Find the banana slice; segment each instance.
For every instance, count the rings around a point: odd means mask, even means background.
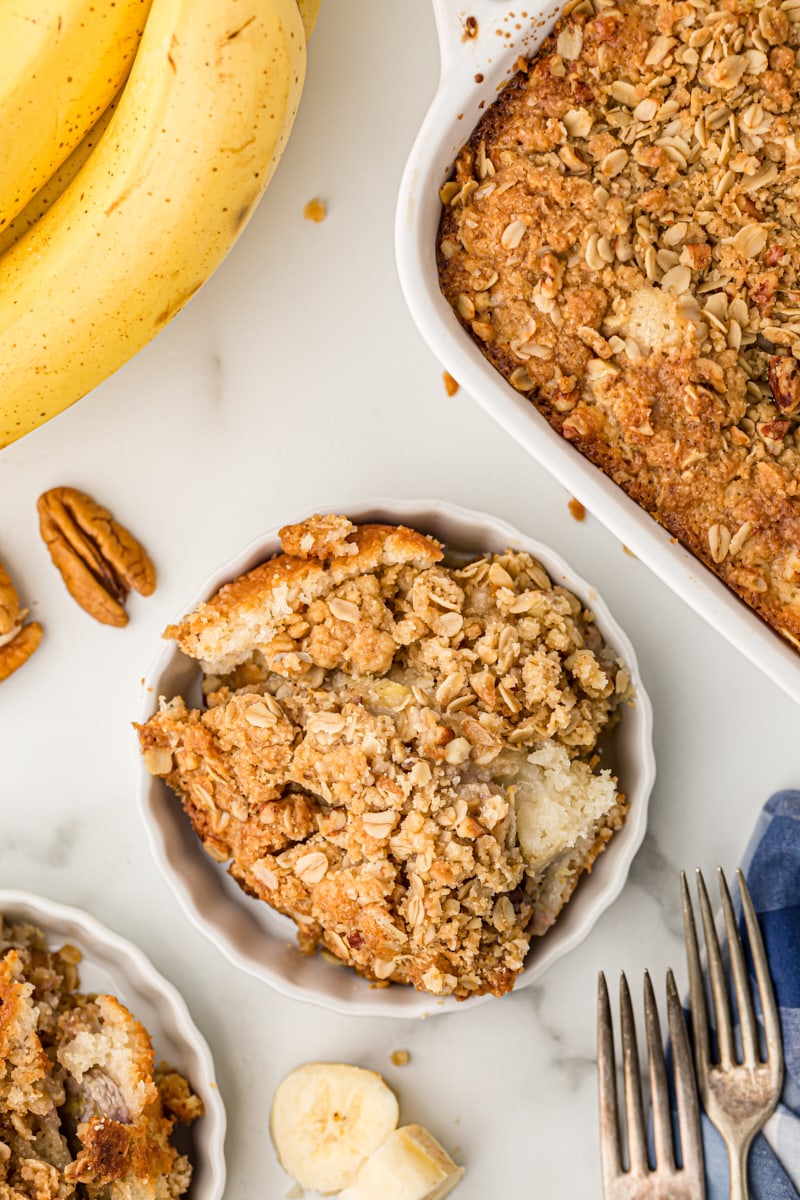
[[[396,1097],[378,1073],[350,1065],[330,1063],[313,1063],[300,1066],[284,1078],[275,1093],[270,1118],[271,1135],[282,1166],[303,1188],[326,1194],[339,1191],[350,1183],[364,1159],[380,1146],[396,1127],[399,1113]]]
[[[572,849],[580,838],[592,834],[601,818],[613,807],[617,798],[615,782],[608,769],[594,775],[587,764],[577,760],[570,761],[565,748],[552,745],[527,756],[521,764],[514,782],[518,841],[527,866],[532,871],[541,872]]]
[[[443,1200],[457,1185],[464,1173],[429,1132],[419,1125],[409,1125],[395,1130],[379,1148],[375,1150],[359,1169],[352,1183],[341,1192],[338,1200]]]

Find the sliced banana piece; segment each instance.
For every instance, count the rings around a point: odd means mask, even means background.
[[[359,1169],[352,1183],[340,1193],[339,1200],[442,1200],[453,1190],[464,1175],[464,1170],[456,1164],[431,1134],[420,1125],[409,1125],[395,1130],[379,1148],[375,1150]]]
[[[617,799],[616,782],[607,769],[595,775],[585,762],[570,760],[564,747],[552,745],[528,755],[514,781],[518,841],[527,866],[532,871],[541,872],[570,850],[581,837],[589,835],[601,819],[614,805]]]
[[[361,1164],[396,1129],[399,1113],[397,1099],[380,1075],[372,1071],[350,1065],[331,1063],[312,1063],[299,1066],[283,1079],[274,1096],[270,1122],[271,1135],[282,1166],[303,1188],[326,1194],[339,1191],[352,1181]]]

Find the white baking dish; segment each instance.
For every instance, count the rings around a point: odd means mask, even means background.
[[[220,864],[213,862],[204,851],[177,799],[163,780],[147,773],[137,746],[139,806],[155,861],[189,918],[233,964],[291,998],[312,1002],[345,1014],[412,1018],[470,1009],[490,999],[484,996],[460,1002],[451,997],[440,999],[404,986],[376,987],[320,954],[308,956],[298,952],[293,922],[243,892]],[[376,520],[406,524],[437,537],[451,550],[474,555],[515,547],[530,552],[544,565],[553,580],[569,588],[594,612],[599,630],[623,658],[631,672],[636,698],[613,733],[607,765],[613,769],[631,806],[626,821],[584,879],[551,930],[533,944],[516,990],[539,980],[548,967],[587,936],[596,920],[623,888],[632,861],[646,832],[648,802],[655,776],[651,707],[631,643],[593,587],[580,578],[553,550],[494,517],[437,500],[403,501],[380,499],[322,509],[346,514],[357,524]],[[200,671],[172,642],[164,645],[144,680],[141,721],[150,718],[160,697],[184,696],[200,704]],[[248,545],[206,579],[183,612],[190,611],[226,583],[280,551],[278,529],[272,529]],[[292,513],[293,521],[311,515]]]
[[[551,29],[560,6],[535,1],[525,7],[502,0],[476,0],[467,6],[453,0],[433,0],[441,48],[442,68],[440,84],[408,160],[401,182],[396,217],[396,256],[400,279],[409,309],[422,335],[445,368],[486,411],[686,602],[796,701],[800,701],[800,655],[730,591],[713,573],[680,546],[655,521],[608,478],[559,436],[528,400],[515,392],[491,365],[459,323],[439,289],[434,247],[440,214],[439,188],[449,175],[457,153],[504,82],[513,75],[519,55],[530,55]]]

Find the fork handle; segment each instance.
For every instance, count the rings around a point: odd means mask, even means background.
[[[728,1149],[730,1170],[729,1200],[749,1200],[749,1193],[747,1179],[747,1164],[751,1138],[738,1146],[730,1145]]]

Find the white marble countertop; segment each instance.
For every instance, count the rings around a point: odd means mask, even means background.
[[[446,396],[441,371],[409,319],[397,282],[391,238],[399,173],[436,84],[439,61],[428,0],[326,0],[310,49],[307,85],[290,144],[263,204],[221,270],[160,336],[121,371],[72,409],[0,454],[0,555],[46,633],[36,657],[0,689],[0,882],[84,908],[140,946],[183,994],[212,1048],[228,1113],[228,1200],[283,1197],[290,1184],[274,1158],[266,1127],[273,1089],[296,1063],[318,1058],[355,1061],[383,1072],[400,1094],[402,1119],[424,1122],[468,1168],[458,1199],[599,1196],[594,1029],[596,973],[626,970],[636,984],[647,966],[659,981],[670,964],[685,984],[678,906],[678,869],[736,865],[763,800],[774,790],[800,782],[796,706],[676,598],[591,517],[578,524],[567,509],[569,497],[463,393]],[[649,833],[622,894],[583,943],[529,990],[469,1011],[418,1022],[347,1018],[286,999],[234,968],[192,927],[152,863],[134,799],[136,765],[130,724],[139,711],[141,683],[165,627],[211,570],[259,533],[304,511],[376,495],[440,497],[495,513],[556,548],[600,590],[635,644],[654,707],[659,778],[651,801]],[[159,569],[159,587],[151,599],[132,598],[126,630],[98,626],[69,599],[38,536],[35,502],[42,489],[68,483],[96,495],[147,544]],[[303,205],[315,195],[326,199],[329,218],[319,226],[303,219]],[[396,1069],[388,1056],[397,1047],[411,1051],[411,1064]]]

